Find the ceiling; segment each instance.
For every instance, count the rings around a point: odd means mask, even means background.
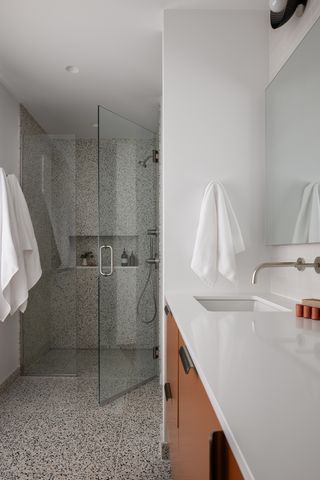
[[[60,134],[74,133],[78,136],[88,137],[97,135],[92,125],[97,122],[97,105],[101,104],[150,129],[157,129],[161,89],[161,38],[163,9],[250,9],[266,9],[266,0],[39,0],[0,0],[0,80],[18,100],[28,108],[38,121],[49,133]],[[81,70],[77,75],[66,73],[66,65],[76,65]]]

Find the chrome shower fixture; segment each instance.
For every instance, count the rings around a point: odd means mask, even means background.
[[[147,166],[148,161],[152,159],[153,163],[158,163],[159,161],[159,154],[158,150],[153,150],[152,153],[153,154],[149,156],[143,160],[139,160],[138,163],[139,164],[146,168]]]
[[[270,8],[270,20],[272,28],[276,29],[287,23],[294,14],[298,16],[302,16],[309,0],[269,0]]]
[[[149,229],[147,230],[147,234],[148,236],[152,235],[157,236],[159,234],[159,230],[155,228],[151,228],[153,229]]]

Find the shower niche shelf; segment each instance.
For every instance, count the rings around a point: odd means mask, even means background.
[[[129,270],[133,270],[138,268],[139,266],[140,265],[130,266],[120,266],[116,265],[113,267],[116,271],[116,269]],[[94,269],[98,269],[100,267],[96,266],[85,266],[79,265],[75,268],[82,270]],[[110,268],[110,265],[104,265],[104,269]]]
[[[78,235],[73,237],[76,245],[77,266],[81,268],[90,268],[90,265],[86,266],[81,266],[81,255],[86,252],[93,252],[96,264],[98,260],[98,249],[99,245],[109,245],[113,248],[114,268],[121,268],[132,269],[139,266],[139,257],[144,256],[145,247],[143,247],[138,235],[105,235]],[[129,258],[132,251],[136,262],[134,266],[121,267],[121,256],[125,248],[126,251]],[[110,262],[110,258],[108,252],[103,252],[103,261],[104,267],[108,268],[108,262]],[[97,268],[96,266],[92,266],[93,268]]]

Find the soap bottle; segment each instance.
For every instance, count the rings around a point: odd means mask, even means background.
[[[121,256],[121,266],[125,267],[128,266],[128,256],[126,252],[125,247]]]
[[[134,251],[132,251],[129,258],[129,266],[135,266],[135,256],[133,252]]]

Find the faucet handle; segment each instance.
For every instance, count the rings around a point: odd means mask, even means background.
[[[304,259],[300,257],[299,257],[296,262],[296,267],[298,271],[304,271],[306,267],[305,266],[305,259]]]
[[[315,258],[314,263],[314,268],[317,274],[318,273],[319,275],[320,271],[320,258],[319,256]]]

